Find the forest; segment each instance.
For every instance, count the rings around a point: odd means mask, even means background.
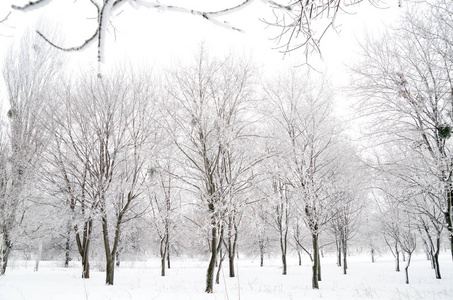
[[[413,255],[421,255],[429,261],[425,272],[437,279],[442,279],[441,253],[453,261],[453,146],[451,137],[453,124],[453,11],[447,0],[436,0],[410,5],[397,25],[382,36],[361,41],[360,56],[350,70],[350,85],[341,91],[353,100],[354,119],[347,122],[339,115],[335,105],[339,92],[325,75],[305,65],[272,74],[263,74],[250,56],[233,54],[211,55],[209,48],[201,44],[191,60],[163,69],[123,62],[100,66],[102,58],[98,51],[98,63],[76,71],[69,67],[68,56],[41,34],[27,32],[5,54],[1,73],[5,88],[1,90],[0,175],[0,279],[7,277],[13,261],[32,261],[35,272],[45,261],[58,261],[61,268],[78,268],[79,278],[90,279],[93,269],[104,272],[106,286],[115,285],[115,272],[125,264],[157,259],[160,267],[152,271],[168,278],[174,260],[180,265],[195,259],[203,261],[205,293],[213,293],[222,277],[238,278],[238,261],[251,259],[261,268],[277,256],[281,275],[287,275],[293,260],[309,262],[310,288],[322,289],[323,260],[333,257],[342,274],[350,273],[349,258],[360,255],[373,263],[389,253],[394,259],[394,271],[404,272],[404,284],[410,284],[410,268]]]

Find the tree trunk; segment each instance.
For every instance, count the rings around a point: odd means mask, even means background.
[[[399,257],[400,253],[399,252],[398,246],[399,245],[395,244],[395,260],[396,268],[396,272],[400,272],[400,265],[399,261],[400,263]]]
[[[6,271],[9,255],[11,245],[11,241],[10,240],[9,235],[5,228],[3,230],[3,240],[2,240],[0,245],[1,251],[0,256],[1,254],[0,261],[0,275],[4,275]]]
[[[168,247],[168,241],[167,236],[165,236],[161,239],[160,243],[160,247],[161,265],[161,276],[165,276],[165,267],[167,255]]]
[[[36,256],[35,261],[35,266],[34,271],[37,272],[39,268],[39,263],[41,259],[42,251],[42,242],[40,242]]]
[[[345,276],[347,273],[347,268],[348,270],[347,263],[347,246],[345,241],[344,240],[343,249],[343,272]]]
[[[111,253],[110,247],[107,217],[104,215],[102,218],[102,228],[104,244],[104,248],[106,257],[106,279],[105,281],[106,285],[113,285],[114,283],[114,274],[115,262],[115,258],[116,250],[115,253]]]
[[[318,248],[318,264],[317,262],[318,269],[317,273],[318,277],[318,281],[322,281],[321,272],[321,266],[320,257],[321,259],[320,253],[322,253],[322,251],[319,251],[319,245]]]
[[[171,266],[170,259],[170,246],[168,242],[167,249],[167,267],[169,270]]]
[[[282,234],[284,233],[282,231],[280,234],[280,242],[281,250],[282,254],[281,255],[283,268],[282,273],[283,275],[287,275],[287,262],[286,257],[287,243],[286,234]]]
[[[436,279],[441,279],[440,269],[438,257],[439,254],[438,251],[432,255],[432,261],[434,268]]]
[[[342,253],[341,240],[340,240],[336,243],[337,245],[337,266],[340,267],[342,266]]]
[[[92,219],[90,218],[84,222],[83,236],[81,238],[76,225],[74,228],[76,234],[75,236],[78,249],[82,262],[82,278],[86,279],[90,278],[90,273],[89,254],[91,238],[92,226]]]
[[[116,266],[119,267],[120,267],[120,251],[117,251],[116,254]]]
[[[412,253],[408,253],[408,258],[407,263],[405,268],[406,280],[406,284],[409,284],[409,279],[408,270],[410,265],[411,259],[411,257]]]
[[[312,288],[315,289],[319,289],[318,276],[319,252],[318,245],[318,238],[317,234],[312,234],[313,255],[314,260],[313,258],[312,277]]]
[[[299,249],[297,249],[298,259],[298,265],[301,266],[301,254]]]
[[[402,253],[402,258],[404,263],[406,261],[405,252],[404,251],[400,252]]]
[[[447,186],[447,196],[446,211],[444,211],[444,214],[445,220],[447,224],[447,230],[449,235],[450,245],[450,249],[452,258],[453,260],[453,222],[452,217],[453,195],[453,191],[452,184],[450,181]]]
[[[216,222],[215,217],[213,214],[211,217],[211,227],[212,225],[211,234],[211,256],[207,271],[206,283],[206,287],[205,292],[208,293],[213,293],[214,275],[214,271],[217,258],[217,226]]]
[[[70,257],[70,250],[71,243],[70,245],[71,231],[71,224],[68,220],[68,229],[66,233],[65,251],[65,258],[64,267],[67,268],[69,267]]]
[[[106,256],[106,285],[113,285],[114,283],[114,277],[115,265],[115,261],[114,256],[110,255],[109,254],[107,258]]]
[[[375,251],[372,247],[371,252],[371,259],[372,263],[375,263]]]
[[[264,243],[260,238],[259,242],[260,256],[260,267],[263,267],[264,263]]]
[[[216,280],[216,284],[219,284],[220,280],[220,273],[222,268],[222,264],[224,260],[225,256],[226,255],[222,253],[222,247],[220,247],[219,258],[220,256],[218,271],[217,269]]]

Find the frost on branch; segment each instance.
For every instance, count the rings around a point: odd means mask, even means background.
[[[42,32],[36,31],[43,39],[56,48],[63,51],[78,51],[97,41],[97,46],[98,52],[97,57],[98,63],[102,63],[104,55],[105,34],[111,18],[112,14],[120,8],[126,2],[134,8],[140,8],[157,9],[161,11],[169,11],[186,13],[201,17],[211,22],[216,25],[232,30],[241,31],[240,29],[231,25],[226,21],[217,19],[219,17],[234,12],[248,5],[253,0],[246,0],[237,5],[216,11],[205,11],[195,10],[183,7],[163,4],[158,1],[154,1],[132,0],[128,1],[122,0],[106,0],[99,4],[93,0],[90,0],[97,12],[97,25],[92,34],[85,39],[81,44],[69,47],[64,47],[53,42]],[[22,6],[12,5],[12,9],[27,11],[39,8],[51,2],[51,0],[39,0],[32,1]]]

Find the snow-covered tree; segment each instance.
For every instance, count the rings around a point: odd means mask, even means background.
[[[248,62],[237,60],[230,56],[222,60],[210,58],[203,48],[194,63],[169,74],[168,79],[169,107],[166,112],[172,117],[176,130],[169,126],[169,132],[173,137],[176,146],[185,158],[184,175],[180,177],[207,209],[209,223],[211,256],[208,268],[206,292],[212,293],[215,263],[225,237],[230,238],[237,234],[234,223],[240,216],[240,212],[246,201],[242,194],[250,187],[254,176],[252,169],[257,160],[253,157],[253,151],[248,152],[244,150],[249,146],[251,117],[247,114],[252,95],[251,84],[253,70]],[[231,232],[228,224],[233,227]]]

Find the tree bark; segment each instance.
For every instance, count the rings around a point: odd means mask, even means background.
[[[409,279],[408,270],[410,265],[411,259],[411,257],[412,253],[408,253],[408,258],[407,263],[405,268],[406,280],[406,284],[409,284]]]
[[[347,273],[347,267],[348,269],[347,264],[347,241],[345,240],[342,241],[343,247],[343,272],[345,276]]]
[[[220,274],[222,267],[222,266],[225,256],[226,255],[222,253],[222,247],[220,247],[219,256],[220,257],[219,264],[216,276],[216,284],[219,284],[220,280]]]
[[[1,247],[0,267],[0,275],[4,275],[6,271],[9,255],[10,251],[11,243],[8,232],[7,232],[5,228],[3,230],[3,239]]]
[[[68,220],[68,226],[66,234],[65,249],[65,258],[64,267],[67,268],[69,267],[70,255],[70,241],[71,235],[70,237],[71,231],[71,227],[72,227],[70,222]]]
[[[314,260],[313,258],[312,276],[312,288],[315,289],[319,289],[318,277],[318,273],[319,255],[318,242],[318,238],[317,234],[312,234],[313,255]]]
[[[297,250],[298,258],[298,265],[301,266],[301,254],[299,249]]]
[[[260,267],[263,267],[264,263],[264,243],[260,238],[259,242],[260,256]]]
[[[211,222],[211,227],[212,225],[211,234],[211,256],[207,271],[206,283],[206,287],[205,292],[208,293],[213,293],[214,277],[214,271],[217,258],[217,224],[214,215],[212,211]]]
[[[76,241],[79,253],[81,255],[82,263],[82,278],[86,279],[90,278],[90,274],[89,253],[91,240],[92,224],[92,219],[90,218],[84,222],[84,226],[82,238],[81,239],[80,234],[78,231],[77,226],[73,227],[76,233]]]
[[[400,264],[399,257],[400,253],[399,252],[398,245],[399,244],[395,243],[395,260],[396,268],[396,272],[400,272]]]
[[[318,260],[317,265],[318,269],[317,271],[318,281],[322,281],[321,272],[321,264],[320,260],[321,256],[320,257],[320,252],[322,253],[319,249],[319,244],[318,246],[318,256],[317,254]]]

